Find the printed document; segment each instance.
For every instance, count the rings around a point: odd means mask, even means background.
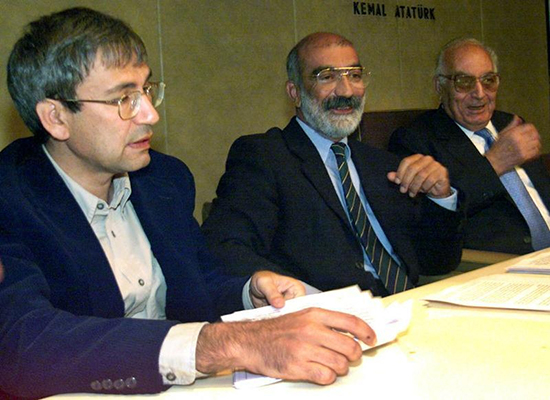
[[[506,269],[507,272],[520,273],[543,274],[550,274],[550,252],[543,252],[541,253],[521,260],[514,264],[510,266]]]
[[[259,320],[273,318],[308,308],[315,307],[352,314],[362,319],[369,324],[376,334],[377,340],[375,347],[393,341],[399,333],[403,332],[408,328],[412,312],[412,300],[405,303],[393,303],[387,307],[383,306],[381,298],[372,296],[371,291],[361,291],[357,285],[351,287],[305,296],[286,301],[285,306],[280,309],[269,306],[236,312],[222,317],[223,322],[254,320]],[[253,374],[246,371],[234,371],[233,385],[237,388],[257,387],[280,381],[281,380]],[[361,348],[365,351],[371,347],[360,341]]]
[[[448,288],[440,292],[432,294],[423,299],[430,301],[447,303],[464,306],[511,309],[550,311],[550,275],[516,274],[506,273],[481,277],[465,283]]]

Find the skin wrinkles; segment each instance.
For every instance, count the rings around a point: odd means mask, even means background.
[[[480,130],[485,127],[490,120],[496,107],[497,91],[492,92],[484,89],[480,82],[476,82],[475,89],[467,93],[460,93],[455,90],[451,80],[444,79],[442,84],[440,80],[435,78],[436,92],[440,95],[442,104],[445,110],[450,117],[464,127],[472,131]],[[472,44],[468,44],[458,48],[448,50],[444,57],[445,63],[445,75],[451,75],[462,74],[480,77],[490,72],[495,72],[491,58],[483,48]]]

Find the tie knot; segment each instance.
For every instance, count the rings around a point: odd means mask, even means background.
[[[331,145],[331,149],[336,156],[345,157],[346,144],[341,142],[337,142]]]

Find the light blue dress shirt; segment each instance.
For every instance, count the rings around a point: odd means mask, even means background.
[[[341,204],[349,219],[351,225],[351,219],[346,205],[344,192],[339,174],[335,155],[331,150],[331,146],[334,142],[322,136],[297,117],[297,121],[316,148],[325,166]],[[360,197],[370,223],[380,242],[396,262],[401,266],[401,260],[394,251],[390,243],[371,208],[364,193],[356,168],[351,157],[351,151],[349,145],[346,148],[346,158],[353,185]],[[453,194],[449,197],[445,199],[430,199],[446,209],[452,210],[456,210],[457,198],[457,193],[453,189]],[[370,272],[375,278],[379,278],[366,253],[363,247],[364,268],[366,272]],[[347,144],[348,140],[345,138],[340,141]]]

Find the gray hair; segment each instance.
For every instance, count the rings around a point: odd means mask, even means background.
[[[475,38],[468,37],[458,38],[452,40],[443,46],[440,51],[437,58],[435,72],[435,77],[439,79],[438,76],[445,74],[445,69],[447,66],[445,63],[446,54],[450,51],[452,51],[467,45],[471,45],[479,47],[483,49],[489,56],[492,62],[494,68],[494,72],[498,72],[498,59],[495,51]]]

